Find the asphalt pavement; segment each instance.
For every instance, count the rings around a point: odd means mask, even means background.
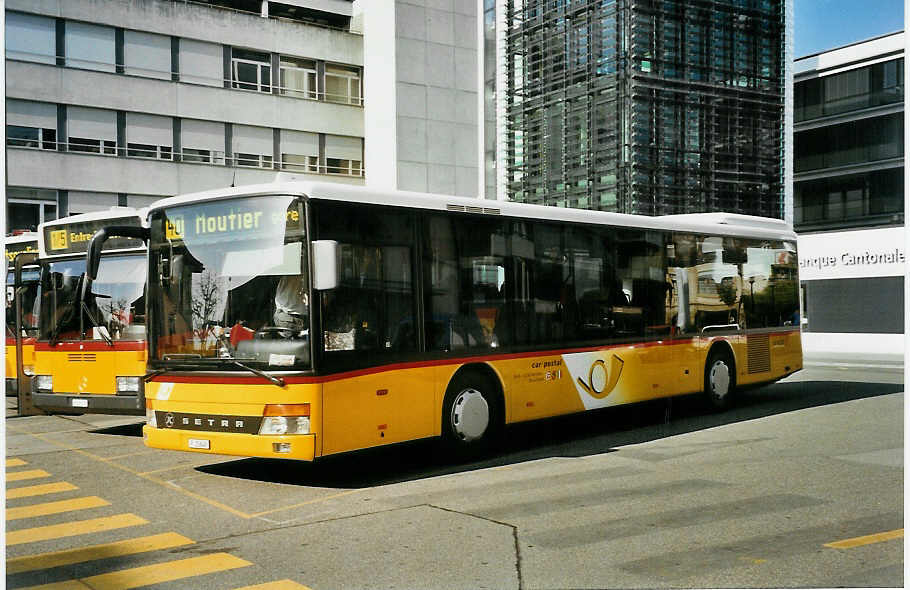
[[[710,414],[697,398],[677,398],[509,427],[502,446],[470,464],[447,461],[433,443],[421,442],[333,457],[312,464],[160,451],[144,447],[136,418],[97,416],[38,416],[7,419],[7,588],[66,583],[63,587],[126,588],[147,585],[158,588],[462,588],[903,587],[903,372],[894,367],[812,367],[774,385],[743,391],[734,409]]]

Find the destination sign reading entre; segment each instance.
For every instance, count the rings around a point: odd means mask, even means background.
[[[45,227],[44,232],[45,245],[48,254],[55,255],[86,252],[91,239],[98,230],[107,226],[141,226],[139,217],[124,217],[118,218],[76,222]],[[112,237],[105,242],[103,250],[119,250],[144,247],[144,241],[138,238]]]

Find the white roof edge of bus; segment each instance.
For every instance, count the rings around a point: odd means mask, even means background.
[[[73,215],[45,222],[39,225],[39,234],[43,233],[43,228],[85,221],[92,221],[108,219],[113,219],[134,216],[139,217],[144,226],[148,211],[148,208],[136,209],[132,207],[118,206],[114,206],[109,209],[105,210]]]
[[[20,243],[38,240],[38,232],[23,232],[23,233],[11,236],[7,236],[3,238],[3,244],[11,244]]]
[[[796,239],[796,235],[790,226],[783,221],[730,213],[685,214],[655,217],[520,203],[408,191],[381,189],[338,183],[302,181],[268,183],[210,190],[165,198],[153,203],[148,207],[149,213],[159,209],[204,201],[235,197],[274,194],[298,194],[316,198],[349,202],[388,204],[392,203],[413,208],[445,211],[448,204],[497,210],[505,216],[661,230],[672,230],[711,234],[732,234],[765,239]]]

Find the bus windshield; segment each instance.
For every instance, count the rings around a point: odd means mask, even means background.
[[[238,363],[263,369],[292,370],[310,366],[309,325],[309,290],[303,201],[291,196],[272,195],[218,200],[168,208],[154,213],[151,220],[150,267],[155,274],[150,282],[155,307],[150,349],[152,360],[169,365],[202,365],[236,371]]]
[[[97,279],[92,283],[92,293],[86,306],[80,305],[79,298],[85,267],[85,259],[42,262],[41,297],[39,319],[39,339],[52,341],[88,339],[109,341],[145,339],[145,287],[146,271],[144,254],[139,253],[122,255],[106,255],[101,258]]]
[[[22,280],[24,288],[21,297],[22,322],[23,336],[29,337],[34,336],[37,326],[37,310],[33,309],[35,301],[39,291],[38,282],[40,272],[38,268],[30,266],[22,269]],[[14,266],[7,269],[6,302],[6,336],[14,339],[16,324],[15,285]]]

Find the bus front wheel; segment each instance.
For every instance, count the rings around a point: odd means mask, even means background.
[[[734,362],[729,352],[719,349],[711,352],[706,363],[704,390],[706,400],[712,409],[723,410],[730,406],[736,379]]]
[[[472,457],[488,450],[495,435],[499,428],[499,408],[495,397],[495,389],[489,378],[477,372],[468,372],[455,377],[449,385],[444,399],[443,408],[442,441],[449,451],[458,458]]]

